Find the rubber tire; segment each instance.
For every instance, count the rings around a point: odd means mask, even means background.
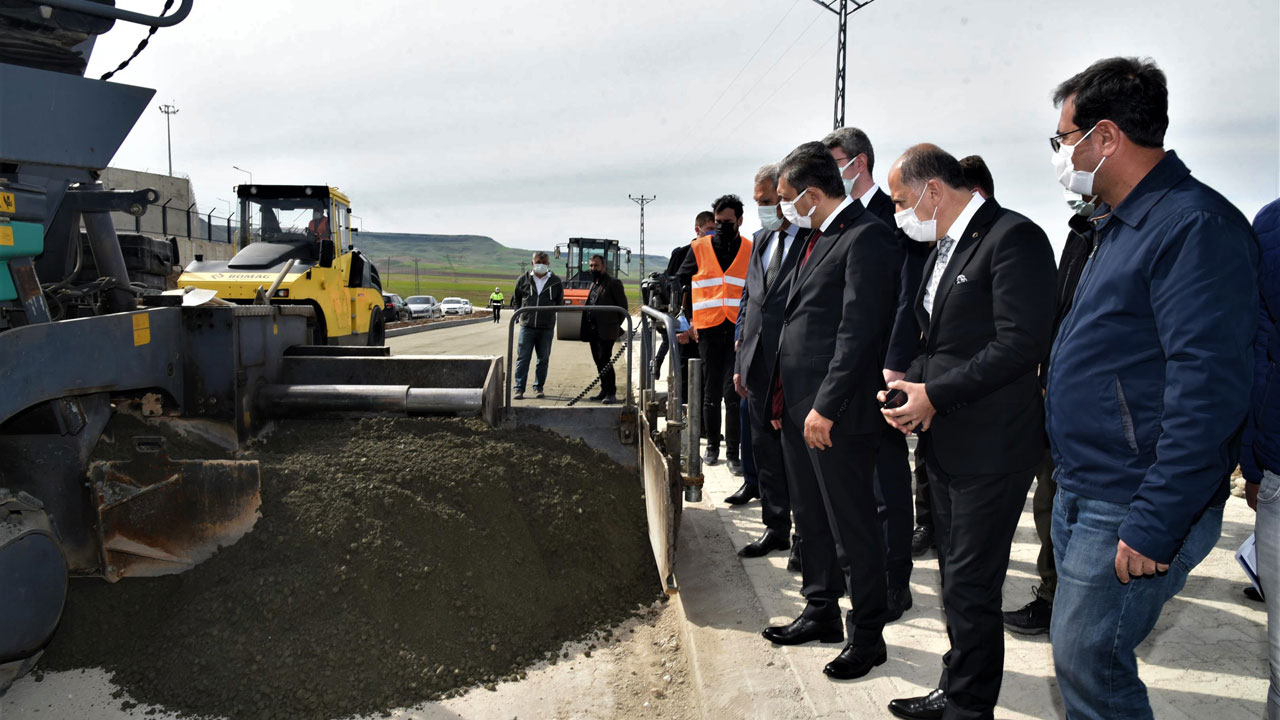
[[[382,346],[386,344],[386,324],[381,309],[375,309],[373,311],[368,334],[367,346]]]

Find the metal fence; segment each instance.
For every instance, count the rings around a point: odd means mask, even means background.
[[[162,203],[148,208],[148,214],[159,211],[161,224],[160,231],[163,236],[185,237],[189,240],[198,240],[234,244],[238,226],[233,223],[233,218],[217,216],[211,209],[208,213],[199,213],[194,203],[185,208],[171,206],[172,198]],[[133,216],[134,232],[154,232],[154,226],[143,229],[143,216]]]

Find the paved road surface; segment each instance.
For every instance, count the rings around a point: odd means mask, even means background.
[[[485,322],[456,327],[448,327],[387,339],[394,355],[429,354],[495,355],[506,357],[508,325],[505,318],[500,324]],[[528,396],[524,404],[561,405],[577,395],[597,374],[586,342],[554,340],[552,345],[545,400],[534,400],[531,388],[535,378],[536,354],[531,361],[526,388]],[[625,351],[616,364],[618,377],[622,377],[626,371],[626,356]],[[588,396],[595,394],[599,388],[592,388]],[[517,326],[514,336],[518,342],[519,330]]]

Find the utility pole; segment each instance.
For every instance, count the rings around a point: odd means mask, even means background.
[[[645,277],[644,270],[644,255],[645,251],[644,236],[644,210],[646,205],[656,200],[656,196],[650,197],[643,195],[636,197],[629,194],[628,198],[640,206],[640,239],[639,243],[640,261],[640,270],[639,274],[642,281]]]
[[[178,113],[179,109],[174,105],[170,104],[164,104],[159,106],[160,111],[166,115],[167,147],[168,145],[168,161],[169,175],[173,176],[172,156],[171,135],[171,126],[170,124],[171,116]]]
[[[388,286],[392,280],[392,260],[390,255],[388,255],[387,260],[387,274],[386,276]],[[384,289],[389,289],[384,286]]]
[[[414,257],[414,268],[415,290],[415,294],[420,294],[419,267],[419,259]]]
[[[813,0],[816,4],[837,15],[839,20],[837,50],[834,118],[834,130],[845,126],[845,100],[846,78],[847,34],[848,16],[870,4],[875,0]]]
[[[521,275],[522,277],[525,273],[525,269],[528,264],[528,261],[520,261],[519,263],[521,270]]]

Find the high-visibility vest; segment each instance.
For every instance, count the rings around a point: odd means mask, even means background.
[[[699,330],[717,326],[726,320],[737,323],[740,302],[746,282],[752,246],[752,241],[740,237],[740,246],[736,256],[727,271],[722,269],[712,244],[712,236],[708,235],[699,238],[692,243],[698,269],[692,279],[691,296],[693,315],[693,325]]]

